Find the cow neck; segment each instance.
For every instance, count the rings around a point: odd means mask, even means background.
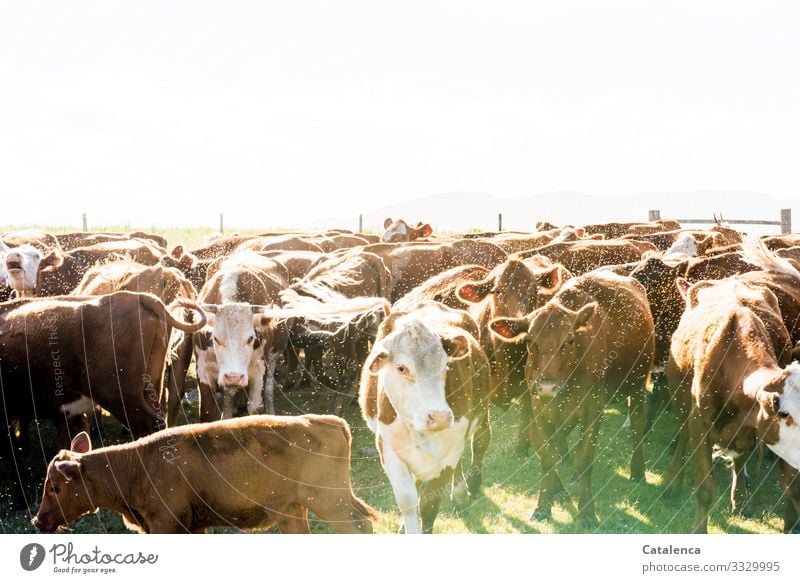
[[[133,448],[123,446],[119,447],[103,448],[83,455],[80,460],[83,465],[84,481],[94,506],[108,509],[122,514],[128,517],[138,516],[136,509],[141,502],[136,494],[140,491],[139,487],[139,473],[133,470],[142,465],[142,461],[134,452]]]

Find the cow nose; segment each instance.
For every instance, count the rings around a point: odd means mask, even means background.
[[[223,384],[227,386],[245,386],[245,375],[240,373],[232,373],[228,372],[223,374]]]
[[[449,410],[440,410],[438,411],[429,411],[427,416],[426,423],[427,429],[431,431],[441,430],[451,426],[453,419],[453,413]]]
[[[32,520],[32,525],[38,529],[39,528],[40,520],[37,514]]]

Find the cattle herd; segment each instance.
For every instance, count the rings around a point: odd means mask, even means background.
[[[344,416],[358,402],[401,514],[403,533],[431,532],[445,491],[458,508],[467,505],[493,478],[481,468],[492,437],[491,408],[520,407],[512,448],[534,451],[542,472],[533,518],[546,521],[566,489],[559,474],[572,464],[578,481],[577,520],[588,526],[598,523],[591,475],[604,413],[612,402],[624,406],[630,435],[630,479],[646,480],[645,441],[654,404],[672,407],[682,421],[673,439],[674,455],[664,480],[664,498],[680,496],[686,467],[692,468],[696,505],[695,532],[705,532],[717,487],[712,471],[712,454],[732,460],[731,511],[748,508],[746,463],[753,453],[776,459],[784,505],[784,533],[800,529],[800,273],[800,234],[755,238],[720,223],[705,230],[686,230],[674,221],[558,226],[540,222],[533,231],[438,235],[426,224],[386,219],[382,236],[341,230],[210,237],[202,247],[190,250],[147,232],[51,234],[34,229],[0,235],[0,385],[5,431],[0,444],[1,470],[14,485],[10,496],[20,508],[38,508],[32,523],[42,532],[58,531],[80,516],[104,508],[120,513],[129,529],[150,533],[199,532],[216,525],[252,529],[276,525],[280,532],[309,532],[308,511],[338,532],[370,533],[379,514],[354,494],[350,481],[351,434]],[[275,416],[276,387],[287,394],[311,383],[328,388],[331,397],[319,414]],[[31,434],[43,422],[52,422],[59,442],[46,469],[19,470],[30,466]],[[131,442],[92,449],[91,436],[111,415],[125,428]],[[197,376],[197,399],[187,399],[187,376]]]

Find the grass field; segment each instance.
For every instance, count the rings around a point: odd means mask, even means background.
[[[683,495],[677,499],[663,499],[662,477],[672,455],[669,444],[677,422],[674,414],[666,412],[658,418],[647,438],[646,456],[648,469],[646,483],[634,484],[628,480],[630,441],[628,430],[622,427],[625,416],[618,408],[608,408],[594,469],[593,485],[600,525],[592,531],[582,530],[575,519],[576,509],[574,502],[555,505],[552,520],[530,522],[529,517],[535,501],[535,488],[540,476],[538,461],[533,454],[524,456],[513,451],[518,406],[505,412],[497,408],[492,410],[493,440],[484,465],[482,491],[465,510],[457,511],[446,498],[435,526],[436,533],[681,533],[690,531],[694,512],[694,498],[691,491],[691,471],[688,472]],[[709,533],[779,533],[782,527],[782,508],[777,481],[777,472],[769,467],[772,458],[768,457],[761,471],[752,461],[750,471],[753,516],[747,518],[731,515],[728,504],[730,472],[723,460],[716,461],[715,471],[720,487],[718,500],[712,511]],[[395,533],[401,522],[390,487],[375,454],[373,436],[353,406],[346,415],[353,431],[352,482],[356,493],[380,512],[376,532]],[[102,510],[98,515],[86,516],[72,524],[72,532],[83,533],[126,532],[118,515]],[[28,513],[10,511],[6,495],[0,503],[0,522],[4,533],[34,532]],[[307,391],[279,396],[278,413],[323,412],[315,399],[307,399]],[[105,418],[103,426],[103,442],[125,441],[123,429],[111,418]],[[565,462],[561,469],[562,478],[575,501],[578,493],[571,464]],[[51,452],[55,442],[51,427],[41,427],[42,442]],[[311,522],[314,532],[330,532],[326,525]],[[185,409],[193,416],[194,405],[184,402]],[[43,469],[44,457],[40,455],[34,463]],[[221,527],[215,532],[236,532]],[[577,437],[576,431],[572,436],[572,444]]]

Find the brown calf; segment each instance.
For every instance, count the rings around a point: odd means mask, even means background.
[[[199,533],[211,527],[231,527],[244,530],[268,527],[276,523],[281,533],[310,533],[307,515],[309,510],[339,533],[370,533],[377,513],[354,494],[350,482],[350,432],[347,423],[338,417],[305,415],[298,417],[259,416],[172,428],[132,443],[92,450],[88,434],[80,433],[72,442],[70,450],[61,450],[49,464],[41,505],[32,523],[42,532],[53,532],[86,514],[105,508],[120,513],[128,529],[143,533]]]

